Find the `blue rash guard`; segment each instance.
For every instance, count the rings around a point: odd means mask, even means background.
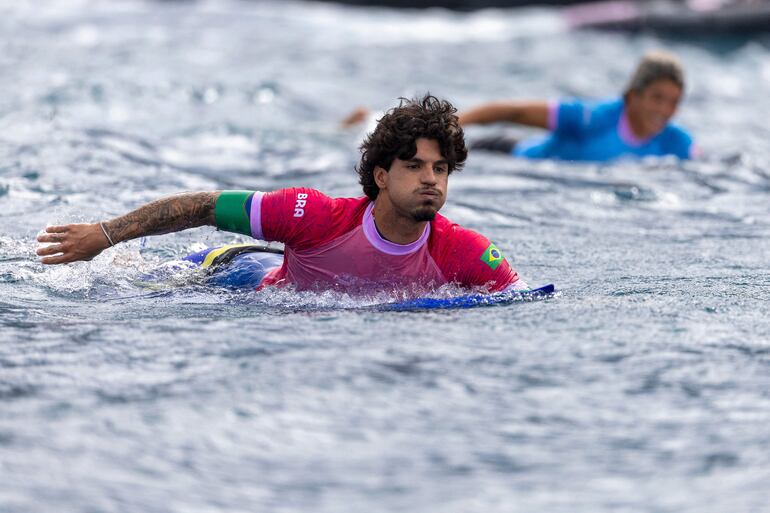
[[[553,103],[549,107],[549,126],[551,133],[546,136],[525,139],[519,142],[512,152],[514,156],[536,159],[555,159],[577,161],[607,161],[623,157],[637,157],[673,155],[681,159],[688,159],[693,157],[697,151],[688,132],[681,128],[670,123],[660,132],[649,139],[641,140],[631,131],[625,111],[623,98],[598,102],[584,102],[577,100]]]

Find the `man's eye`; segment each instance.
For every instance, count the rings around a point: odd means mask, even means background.
[[[447,168],[443,167],[435,167],[434,170],[435,173],[445,173],[447,172]]]

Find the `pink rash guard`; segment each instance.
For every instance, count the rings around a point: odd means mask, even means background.
[[[315,190],[306,188],[290,188],[266,193],[254,192],[248,213],[252,236],[262,240],[283,242],[286,246],[283,265],[268,272],[260,286],[294,284],[298,289],[321,290],[331,289],[348,292],[369,292],[379,290],[406,290],[418,295],[447,283],[492,292],[526,287],[495,246],[481,235],[451,222],[439,214],[427,226],[419,239],[407,245],[396,244],[382,238],[375,225],[373,214],[374,204],[367,198],[331,198]]]

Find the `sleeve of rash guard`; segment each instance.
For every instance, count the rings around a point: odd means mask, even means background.
[[[679,158],[685,160],[699,157],[699,150],[694,144],[691,136],[686,130],[674,125],[667,127],[667,153],[675,155]]]
[[[290,188],[267,193],[256,191],[222,191],[215,207],[216,224],[219,229],[248,235],[257,239],[271,241],[278,241],[291,245],[313,244],[324,234],[332,220],[332,202],[330,198],[315,190],[306,188]]]
[[[570,101],[562,101],[549,104],[549,123],[553,132],[565,135],[579,135],[588,127],[591,119],[591,110],[583,103],[576,100]]]
[[[454,268],[454,272],[446,273],[451,281],[456,281],[462,286],[471,288],[480,287],[487,287],[490,292],[496,292],[508,288],[519,280],[518,274],[512,269],[499,248],[485,237],[473,231],[458,227],[458,238],[461,242],[453,253],[449,266]]]
[[[317,190],[306,188],[290,188],[262,194],[259,209],[252,208],[251,225],[253,234],[257,237],[257,226],[259,226],[259,238],[270,241],[279,241],[296,248],[312,247],[325,241],[327,236],[331,233],[337,219],[334,200]]]

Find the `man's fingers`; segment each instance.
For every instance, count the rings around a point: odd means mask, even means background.
[[[44,264],[51,265],[57,264],[66,263],[73,261],[72,259],[64,255],[60,255],[56,256],[43,258],[39,261]]]
[[[42,233],[37,236],[37,241],[43,243],[54,243],[63,241],[65,236],[63,233],[57,232],[52,233]]]
[[[90,260],[101,252],[107,245],[103,238],[103,233],[97,224],[70,224],[49,226],[35,238],[43,246],[36,248],[36,254],[41,257],[40,262],[47,265],[61,264],[84,260]]]
[[[45,231],[48,233],[62,233],[66,232],[70,230],[70,225],[56,225],[52,226],[48,226]]]
[[[51,244],[53,245],[38,248],[35,253],[39,256],[52,255],[63,252],[62,244]]]

